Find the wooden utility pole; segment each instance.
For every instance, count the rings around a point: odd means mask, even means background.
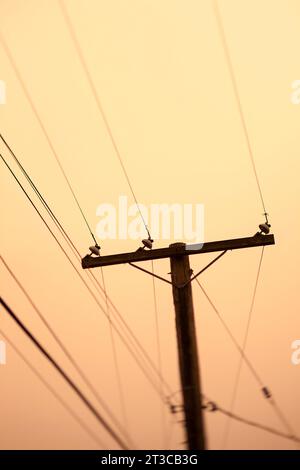
[[[193,304],[191,282],[192,281],[189,260],[190,255],[239,249],[269,245],[275,245],[274,235],[257,234],[251,237],[229,240],[225,240],[205,243],[201,246],[190,246],[183,243],[175,243],[166,248],[148,250],[142,249],[129,253],[95,257],[88,255],[82,259],[82,268],[87,269],[104,266],[138,262],[158,259],[169,258],[171,265],[171,281],[158,277],[172,284],[175,312],[179,365],[183,397],[184,401],[185,422],[188,450],[206,450],[206,444],[201,393],[201,385],[198,361],[198,357]],[[153,274],[142,268],[138,268],[144,271]]]
[[[191,450],[196,449],[203,450],[206,448],[205,443],[204,420],[201,396],[201,390],[196,335],[194,313],[191,284],[191,272],[190,268],[189,257],[184,255],[170,257],[173,295],[175,310],[178,351],[179,364],[183,398],[184,398],[184,406],[186,429],[188,448]],[[181,243],[174,246],[185,245]]]

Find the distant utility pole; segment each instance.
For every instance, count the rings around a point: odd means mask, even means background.
[[[186,436],[189,450],[206,450],[206,441],[202,401],[200,375],[199,368],[194,313],[191,283],[194,279],[218,259],[227,251],[238,249],[262,246],[275,244],[274,236],[258,233],[252,237],[204,243],[201,248],[187,246],[183,243],[172,244],[167,248],[149,250],[141,249],[134,252],[95,257],[88,255],[82,259],[82,267],[86,269],[128,263],[137,268],[152,275],[152,273],[132,263],[166,258],[170,258],[171,270],[171,281],[160,277],[154,276],[172,285],[176,324],[179,365],[183,399],[184,405]],[[188,257],[192,255],[211,252],[223,252],[197,274],[192,276]]]

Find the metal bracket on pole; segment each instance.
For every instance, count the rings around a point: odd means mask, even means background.
[[[128,264],[133,267],[152,276],[169,284],[172,285],[172,282],[167,279],[164,278],[152,272],[138,266],[133,263],[129,262]]]

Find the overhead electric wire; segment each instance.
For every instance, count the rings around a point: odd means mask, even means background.
[[[33,207],[60,248],[85,286],[86,287],[100,309],[105,315],[107,318],[106,312],[104,308],[101,304],[98,299],[77,268],[61,244],[58,239],[49,226],[22,185],[10,167],[7,163],[2,154],[0,154],[2,160],[23,192],[26,196],[30,203]],[[131,346],[128,345],[122,334],[114,323],[113,325],[118,335],[129,352],[152,386],[157,392],[162,400],[165,402],[165,397],[161,395],[158,386],[153,379],[146,370],[144,366],[141,362],[139,357],[134,353]],[[112,320],[107,319],[112,322]]]
[[[96,245],[97,245],[97,241],[92,231],[74,190],[66,174],[55,149],[44,125],[39,115],[32,99],[13,60],[13,59],[7,46],[5,43],[7,53],[24,91],[35,115],[40,125],[52,152],[55,157],[70,190],[90,233]],[[47,203],[19,161],[9,145],[2,135],[0,134],[1,139],[7,147],[25,176],[36,193],[57,225],[59,226],[59,229],[63,231],[63,235],[66,236],[72,247],[80,258],[80,254],[75,246],[60,223],[57,219]],[[109,328],[111,333],[111,337],[114,361],[118,378],[118,385],[122,409],[124,409],[124,401],[120,376],[117,356],[114,341],[111,322],[109,320]],[[99,401],[100,398],[96,390],[81,370],[80,372],[74,362],[57,337],[56,340],[67,355],[85,382]],[[105,286],[104,287],[104,291],[106,304],[107,304],[107,298]],[[53,331],[47,325],[52,334],[53,336]],[[129,438],[128,434],[125,430],[126,437]],[[95,280],[97,279],[93,276]]]
[[[127,324],[117,308],[112,301],[107,297],[115,311],[119,318],[119,319],[130,335],[133,340],[135,345],[135,349],[144,357],[144,359],[158,378],[163,383],[165,388],[170,392],[168,393],[173,393],[171,388],[167,381],[166,380],[163,375],[161,375],[159,371],[155,365],[154,362],[147,352],[138,338],[128,324]]]
[[[4,300],[1,296],[0,298],[0,303],[4,308],[8,314],[20,328],[25,334],[33,343],[42,354],[52,365],[57,371],[60,375],[69,385],[80,399],[86,406],[94,416],[97,420],[105,429],[108,433],[119,446],[124,450],[129,450],[126,444],[123,440],[112,428],[106,420],[98,411],[64,370],[55,360],[50,354],[24,324],[15,313]]]
[[[236,100],[241,121],[251,162],[261,201],[264,213],[267,219],[267,212],[262,190],[260,181],[258,175],[254,155],[246,122],[242,105],[238,86],[231,57],[221,16],[220,10],[218,4],[218,0],[212,0],[217,24],[219,33],[221,40],[230,76],[232,83],[234,93]]]
[[[82,369],[78,364],[74,357],[69,351],[52,327],[35,303],[22,284],[4,259],[2,255],[0,255],[0,259],[7,270],[16,283],[27,299],[30,304],[37,314],[40,319],[65,355],[69,360],[72,364],[83,381],[92,393],[99,403],[107,413],[118,429],[120,431],[132,446],[131,439],[126,429],[124,429],[101,397],[96,389],[90,381],[87,376]]]
[[[203,293],[206,298],[216,314],[232,341],[238,351],[242,356],[245,363],[247,365],[253,376],[261,388],[263,395],[267,400],[270,405],[271,405],[277,416],[287,430],[290,435],[296,436],[296,434],[272,396],[271,392],[269,390],[264,384],[262,380],[254,367],[238,342],[235,338],[230,329],[226,323],[216,307],[197,278],[196,281]]]
[[[138,354],[142,353],[143,359],[152,370],[158,377],[158,379],[163,381],[165,386],[170,393],[171,388],[156,368],[152,360],[142,345],[117,308],[92,272],[88,270],[87,273],[92,279],[95,282],[97,290],[107,299],[115,312],[115,314],[122,325],[126,330],[126,334],[128,335],[134,349],[138,350]],[[53,221],[74,253],[81,260],[80,254],[70,237],[40,192],[30,177],[12,149],[2,135],[0,133],[0,137],[19,167],[34,191],[44,206]],[[14,177],[14,175],[11,169],[6,165]],[[15,178],[21,188],[20,182]],[[79,274],[81,278],[80,272]]]
[[[121,408],[123,418],[123,422],[124,426],[128,429],[128,422],[126,410],[125,399],[122,384],[121,372],[118,359],[114,333],[111,321],[109,321],[109,327],[112,347],[113,355],[113,359],[115,364],[116,378],[118,386],[119,393],[119,397]],[[107,315],[110,320],[110,308],[108,300],[106,285],[104,274],[103,267],[101,267],[102,282],[105,294],[106,308]]]
[[[264,384],[254,367],[248,358],[243,351],[242,348],[232,333],[230,329],[207,293],[200,282],[199,282],[198,278],[196,278],[196,282],[200,288],[218,317],[224,328],[231,339],[236,348],[242,356],[244,360],[255,379],[261,387],[264,387]]]
[[[53,154],[66,180],[76,202],[79,207],[82,214],[84,217],[84,214],[69,180],[65,172],[52,142],[39,114],[32,98],[13,57],[4,38],[0,32],[0,39],[4,49],[13,68],[28,101],[38,121]],[[141,351],[144,358],[154,372],[157,374],[158,372],[152,360],[141,344],[116,307],[108,296],[107,296],[110,303],[125,328],[134,341],[134,348],[137,347]],[[116,146],[117,154],[120,158],[120,162],[123,169],[134,199],[139,210],[149,237],[150,238],[150,234],[141,212],[134,192],[120,154]],[[102,287],[92,272],[91,275],[98,288],[103,291]],[[114,138],[104,114],[103,115],[104,119],[108,126],[108,130],[110,134],[113,143],[115,143]],[[159,377],[159,380],[163,380],[165,386],[171,391],[169,386],[163,377]],[[63,232],[70,242],[70,239],[61,225],[55,218]],[[72,246],[77,252],[80,257],[80,254],[72,242],[71,241]],[[97,243],[95,238],[92,233],[89,226],[88,227],[95,242]],[[100,100],[98,98],[98,104],[101,108]],[[98,97],[95,87],[93,86],[94,91]],[[43,198],[42,199],[43,204],[47,204]],[[50,209],[52,219],[54,215]],[[94,85],[92,79],[90,85]],[[86,224],[88,225],[87,220],[85,220]],[[40,193],[36,193],[41,197]],[[49,212],[49,205],[47,209]]]
[[[280,431],[271,427],[265,425],[248,419],[240,416],[236,414],[221,407],[213,401],[209,400],[205,397],[208,401],[204,407],[207,411],[212,412],[219,412],[229,417],[246,425],[251,426],[257,429],[260,429],[267,432],[272,434],[286,439],[295,442],[299,444],[300,442],[300,438],[292,434],[288,434]]]
[[[0,133],[0,137],[6,146],[33,189],[41,201],[54,222],[57,226],[66,240],[77,255],[81,259],[80,253],[79,252],[67,233],[43,197],[15,154],[2,135]],[[159,376],[159,380],[163,380],[165,385],[169,391],[171,390],[169,386],[165,381],[159,374],[159,373],[155,368],[154,364],[149,356],[126,322],[123,317],[109,297],[106,292],[106,297],[109,301],[115,311],[118,318],[126,329],[126,331],[131,337],[130,339],[134,341],[133,347],[141,352],[145,359],[153,370]],[[105,293],[97,278],[96,278],[92,272],[88,271],[88,274],[92,277],[96,284],[96,288],[100,289],[100,292],[105,294]]]
[[[148,236],[151,240],[151,235],[148,227],[140,207],[138,203],[137,198],[127,171],[120,151],[113,134],[111,127],[109,123],[94,82],[88,66],[86,61],[72,22],[69,14],[63,0],[58,0],[60,5],[64,20],[68,30],[75,49],[85,74],[98,109],[106,128],[116,154],[124,175],[126,179],[131,192],[133,198],[138,209],[141,219],[143,223]]]
[[[97,244],[96,238],[95,238],[77,198],[74,190],[64,170],[58,155],[47,131],[39,114],[32,98],[19,70],[8,46],[2,34],[0,32],[0,40],[17,77],[29,103],[45,137],[54,156],[72,193],[77,205],[94,240],[95,244]],[[139,210],[149,237],[151,239],[147,225],[146,225],[142,214],[138,205],[136,197],[122,161],[122,158],[121,161],[122,165],[135,201]],[[143,355],[149,363],[152,369],[154,365],[148,354],[143,349],[142,351]],[[103,290],[95,276],[91,274],[95,282],[97,283],[101,290]],[[140,349],[142,344],[135,338],[133,339]],[[128,327],[121,316],[120,317],[122,323]],[[127,328],[130,335],[133,334],[131,329]],[[113,307],[118,316],[119,314],[114,305]],[[113,136],[110,130],[110,135],[114,142]],[[72,243],[78,254],[80,256],[79,252]],[[118,155],[121,159],[120,151],[118,152]],[[51,217],[53,217],[53,212],[52,211]],[[43,202],[45,205],[45,201],[43,198]],[[110,303],[112,303],[110,299],[108,298]],[[67,234],[63,229],[65,235]],[[107,120],[104,121],[108,124]],[[62,229],[61,224],[60,227]]]
[[[122,325],[126,330],[126,334],[128,334],[130,341],[132,341],[134,349],[138,350],[139,354],[141,353],[145,360],[156,375],[158,375],[159,380],[163,381],[165,386],[170,393],[171,390],[168,384],[158,371],[154,363],[132,330],[127,323],[122,315],[101,285],[91,270],[86,270],[87,274],[92,280],[100,294],[104,296],[104,300],[109,302]],[[81,256],[78,249],[50,207],[18,158],[2,134],[0,132],[0,138],[7,148],[20,169],[45,208],[49,215],[76,256],[81,260]]]
[[[248,151],[257,185],[267,225],[268,223],[268,216],[264,199],[262,189],[257,170],[253,151],[247,126],[241,101],[239,90],[229,49],[218,3],[218,0],[213,0],[214,12],[218,29],[222,44],[232,84],[235,97],[237,104],[242,126],[246,140]],[[293,430],[280,409],[272,397],[269,393],[267,389],[263,390],[266,397],[274,409],[277,415],[280,420],[288,430],[289,432],[293,434]]]
[[[261,252],[255,280],[254,288],[253,291],[248,315],[246,327],[242,344],[242,350],[244,355],[246,349],[252,316],[256,297],[258,285],[264,253],[264,247],[263,245]],[[242,367],[244,358],[241,353],[240,357],[235,379],[234,384],[232,396],[230,406],[230,413],[233,413],[237,396],[241,374]],[[230,431],[230,424],[231,422],[229,414],[229,417],[227,421],[224,433],[224,447],[226,447]]]
[[[152,286],[153,296],[154,310],[155,332],[156,343],[157,355],[157,364],[160,375],[162,376],[162,359],[160,339],[159,326],[158,304],[156,288],[155,279],[152,275]],[[162,432],[165,445],[167,442],[166,426],[165,419],[165,409],[162,402],[161,407],[161,414]],[[151,265],[152,273],[154,276],[154,262],[155,261],[151,260]],[[164,393],[163,386],[163,382],[161,382],[161,393]]]
[[[30,362],[9,337],[0,329],[0,334],[11,347],[15,352],[25,363],[28,367],[33,373],[45,386],[50,392],[60,403],[63,407],[86,432],[103,450],[106,447],[96,434],[84,421],[69,405],[66,400],[64,400],[50,384]]]
[[[48,133],[39,114],[32,98],[27,88],[20,72],[4,38],[0,31],[0,40],[9,60],[12,67],[17,77],[23,91],[37,120],[40,126],[50,148],[52,153],[53,154],[65,180],[70,190],[78,208],[90,234],[94,241],[97,246],[97,241],[93,233],[86,217],[77,197],[73,188],[61,163],[57,153]]]

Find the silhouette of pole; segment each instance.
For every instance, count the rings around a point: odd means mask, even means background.
[[[201,396],[201,386],[198,359],[197,345],[193,304],[191,282],[191,273],[189,260],[189,256],[180,255],[170,257],[173,295],[175,311],[178,353],[179,365],[184,405],[186,435],[189,450],[206,450],[206,443],[204,425],[204,420]],[[169,246],[175,246],[186,245],[182,243]]]

